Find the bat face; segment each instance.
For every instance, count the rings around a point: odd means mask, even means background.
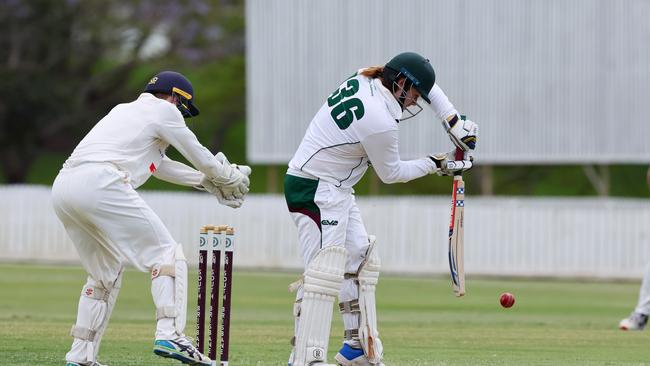
[[[457,297],[465,295],[464,255],[464,195],[465,191],[464,182],[461,175],[454,176],[452,198],[451,219],[449,229],[449,237],[448,252],[450,272],[452,284],[452,289]]]

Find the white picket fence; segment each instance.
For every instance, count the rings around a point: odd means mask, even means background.
[[[484,198],[469,195],[466,199],[466,270],[469,275],[551,276],[555,277],[576,276],[610,278],[639,278],[650,256],[650,201],[645,199],[555,199],[498,197]],[[296,232],[281,195],[250,195],[242,209],[234,210],[220,205],[210,195],[200,193],[142,192],[143,197],[160,216],[176,239],[183,244],[190,263],[196,265],[198,230],[203,224],[230,224],[237,229],[236,266],[251,268],[272,268],[298,270],[302,265],[297,243]],[[445,273],[447,269],[447,240],[449,209],[449,197],[439,196],[412,197],[357,197],[368,232],[377,235],[384,271],[403,273]],[[76,253],[51,207],[50,188],[43,186],[0,186],[0,262],[79,262]]]

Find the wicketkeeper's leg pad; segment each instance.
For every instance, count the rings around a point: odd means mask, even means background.
[[[319,251],[309,265],[304,273],[303,296],[299,311],[300,315],[300,320],[296,334],[294,359],[293,366],[306,366],[315,363],[322,363],[326,362],[328,343],[331,327],[331,321],[332,307],[335,299],[338,295],[343,278],[344,270],[347,257],[347,250],[340,246],[329,246]]]
[[[157,320],[172,318],[173,320],[175,333],[179,336],[184,335],[187,313],[187,307],[188,269],[182,246],[179,243],[176,248],[173,264],[163,264],[154,266],[151,273],[152,281],[152,296],[156,305],[156,316]],[[173,281],[168,281],[169,277]]]
[[[72,327],[70,334],[75,339],[70,351],[66,356],[66,360],[79,361],[85,363],[91,363],[96,362],[102,337],[106,329],[119,292],[121,287],[123,270],[120,270],[117,278],[110,283],[106,284],[88,277],[87,281],[82,290],[79,302],[77,321]]]

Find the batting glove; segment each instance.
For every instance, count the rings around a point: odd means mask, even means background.
[[[427,156],[432,160],[436,167],[435,174],[442,176],[450,176],[457,172],[463,172],[468,170],[472,168],[473,164],[473,158],[471,157],[467,160],[454,160],[455,150],[447,153],[439,153]]]
[[[443,127],[449,135],[450,139],[454,144],[456,146],[464,151],[474,150],[476,146],[479,129],[477,124],[470,120],[466,119],[466,116],[455,116],[450,121],[444,120],[442,122]]]

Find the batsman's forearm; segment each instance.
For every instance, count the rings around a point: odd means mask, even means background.
[[[454,106],[439,86],[436,83],[432,88],[428,95],[431,102],[430,106],[436,115],[440,120],[447,121],[452,117],[458,114],[458,113]]]
[[[405,161],[400,159],[398,148],[398,131],[387,131],[368,136],[361,142],[375,171],[382,182],[387,184],[407,182],[427,175],[435,171],[437,166],[428,158]]]

